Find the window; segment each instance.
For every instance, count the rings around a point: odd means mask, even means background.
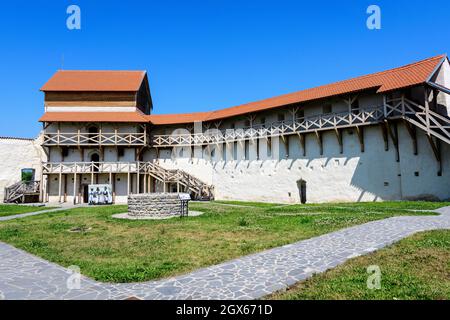
[[[248,120],[246,120],[244,126],[246,127],[250,127],[250,121]]]
[[[64,147],[63,149],[62,147],[61,153],[63,158],[68,156],[69,150],[68,148]]]
[[[26,182],[34,181],[35,177],[35,169],[30,168],[26,168],[21,170],[21,181]]]
[[[328,114],[332,113],[332,106],[331,104],[327,104],[323,106],[323,114]]]
[[[263,116],[260,120],[261,125],[264,127],[266,122],[266,118],[264,117]]]
[[[278,121],[284,121],[285,119],[285,115],[282,113],[280,113],[276,116],[278,117]]]
[[[118,157],[123,157],[125,153],[125,148],[123,147],[118,147]]]
[[[358,114],[359,112],[359,103],[358,99],[355,99],[351,104],[351,112],[354,114]]]
[[[304,110],[299,110],[298,113],[298,118],[302,118],[300,119],[304,118]]]

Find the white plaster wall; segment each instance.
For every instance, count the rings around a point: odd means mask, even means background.
[[[436,75],[434,81],[439,84],[447,88],[450,88],[450,65],[447,59],[446,59],[442,65],[440,69]],[[438,103],[438,104],[445,105],[447,110],[447,115],[450,115],[450,95],[446,94],[447,93],[440,92],[437,99]]]
[[[26,168],[31,168],[35,169],[35,180],[41,180],[41,162],[46,160],[46,156],[43,150],[40,146],[42,140],[42,136],[40,136],[34,140],[23,140],[11,138],[0,138],[0,201],[3,201],[5,187],[9,186],[21,180],[21,169]]]
[[[279,159],[257,160],[221,161],[211,162],[204,159],[170,159],[170,155],[158,161],[165,168],[177,168],[188,172],[202,180],[215,186],[216,199],[296,203],[300,202],[297,181],[303,178],[307,183],[307,202],[348,202],[430,198],[430,194],[440,199],[450,198],[450,161],[444,154],[450,154],[449,146],[442,144],[444,159],[442,177],[437,177],[437,163],[423,133],[418,131],[419,155],[413,155],[411,140],[405,128],[399,125],[400,142],[400,162],[396,162],[396,152],[391,140],[389,142],[389,150],[385,152],[383,139],[379,126],[366,127],[364,131],[365,135],[365,152],[361,153],[357,134],[351,129],[344,130],[344,153],[340,155],[337,140],[333,132],[324,132],[323,137],[324,153],[321,157],[316,137],[307,134],[306,143],[307,156],[304,158],[297,136],[292,136],[289,140],[290,152],[289,157],[285,158],[283,144],[272,138],[272,148],[278,144],[281,150]],[[419,171],[419,177],[414,176],[414,171]]]

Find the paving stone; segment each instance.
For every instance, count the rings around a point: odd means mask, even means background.
[[[189,274],[162,280],[139,283],[119,284],[102,283],[80,276],[80,290],[68,290],[67,281],[70,275],[66,269],[6,244],[0,241],[0,299],[125,299],[132,296],[141,299],[256,299],[273,292],[287,287],[314,274],[336,266],[354,257],[370,253],[418,232],[437,229],[450,229],[450,207],[438,209],[440,216],[404,217],[396,217],[371,222],[281,247],[268,250],[195,271]]]

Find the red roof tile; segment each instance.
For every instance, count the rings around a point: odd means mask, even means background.
[[[41,122],[135,122],[144,123],[148,121],[143,114],[136,112],[47,112],[38,120]]]
[[[370,89],[376,89],[380,93],[413,86],[425,83],[446,56],[440,55],[435,57],[397,68],[351,79],[317,87],[254,102],[215,111],[190,114],[177,114],[153,115],[147,116],[150,122],[160,125],[165,124],[173,124],[186,123],[196,121],[207,121],[216,120],[248,113],[261,111],[293,104],[297,104],[344,94]]]
[[[41,91],[138,91],[146,74],[146,71],[95,71],[65,70],[59,70],[53,75],[41,89]]]

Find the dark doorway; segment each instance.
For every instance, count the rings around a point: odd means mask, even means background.
[[[301,203],[304,204],[307,202],[306,193],[306,181],[301,179],[297,181],[297,185],[299,190],[300,200]]]
[[[99,129],[95,126],[90,126],[88,129],[88,133],[89,141],[92,143],[98,143],[99,137],[98,138]]]
[[[92,154],[90,159],[93,164],[93,170],[94,172],[98,172],[99,170],[98,165],[99,167],[99,164],[100,158],[98,153],[94,153]]]
[[[89,199],[89,194],[88,185],[86,184],[82,186],[83,190],[83,203],[88,203]]]

